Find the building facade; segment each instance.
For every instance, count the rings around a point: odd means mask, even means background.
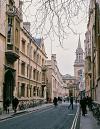
[[[90,77],[92,77],[91,74],[92,74],[91,67],[91,49],[90,36],[89,29],[85,34],[84,47],[85,45],[85,81],[86,91],[86,95],[89,96],[90,96],[90,90],[92,78]]]
[[[29,103],[31,99],[33,101],[36,100],[42,100],[46,99],[46,73],[46,69],[45,65],[47,56],[46,56],[43,38],[35,39],[37,38],[32,37],[29,30],[30,28],[30,23],[27,22],[23,23],[22,14],[22,2],[19,0],[9,0],[5,1],[1,0],[0,3],[0,54],[0,103],[0,107],[4,107],[5,102],[8,97],[11,103],[12,103],[13,96],[17,96],[21,103],[22,101]]]
[[[5,15],[6,8],[6,4],[3,4],[3,0],[1,0],[0,3],[0,106],[2,106],[2,97],[3,93],[2,95],[3,89],[4,75],[3,77],[4,71],[5,57],[5,51],[6,37],[6,33],[5,29],[6,23],[6,13]]]
[[[98,0],[90,0],[89,11],[89,16],[87,28],[87,33],[89,33],[88,37],[86,37],[86,41],[89,39],[90,49],[91,50],[89,56],[89,58],[87,58],[88,56],[86,52],[86,51],[85,49],[86,57],[85,61],[88,62],[89,62],[89,67],[86,63],[85,68],[86,68],[85,72],[86,70],[86,75],[88,75],[90,76],[88,80],[87,76],[85,78],[87,79],[85,80],[89,82],[89,88],[88,88],[90,92],[91,93],[89,93],[92,98],[93,99],[99,102],[100,102],[100,93],[99,95],[100,91],[100,29],[99,31],[100,25],[100,21],[99,17],[100,9],[100,1]],[[87,46],[86,48],[88,51],[89,53],[89,49]],[[86,88],[88,87],[86,83]],[[87,45],[88,44],[87,42],[85,44]],[[87,69],[90,67],[90,70]]]
[[[20,24],[22,20],[22,16],[21,12],[22,2],[18,1],[10,0],[5,1],[5,2],[1,0],[0,3],[0,19],[3,19],[1,20],[0,31],[0,48],[2,49],[0,53],[2,54],[2,62],[0,62],[0,66],[2,67],[2,71],[0,71],[1,76],[0,87],[0,98],[1,106],[4,106],[4,104],[7,98],[9,98],[11,101],[14,95],[14,92],[16,84],[16,74],[15,63],[19,58],[19,54],[20,36]]]
[[[63,82],[62,77],[62,76],[58,68],[56,58],[56,54],[52,54],[51,59],[52,60],[47,60],[47,76],[48,80],[47,91],[47,96],[49,100],[53,101],[53,98],[56,97],[62,97],[66,96],[67,93],[68,95],[68,89],[67,91],[66,84]]]
[[[95,54],[96,54],[94,49],[95,41],[95,29],[94,31],[95,27],[95,9],[94,11],[95,6],[94,1],[90,1],[89,10],[89,17],[87,27],[87,31],[85,35],[85,42],[84,40],[85,48],[85,79],[86,91],[86,95],[91,96],[93,99],[95,96],[93,89],[94,85],[95,85],[94,82],[95,84],[94,79],[95,78],[94,74],[96,71],[95,62],[94,64],[95,60]]]
[[[78,93],[79,89],[78,88],[77,81],[74,76],[72,76],[68,74],[64,75],[62,75],[63,82],[67,85],[67,89],[68,91],[67,96],[73,96],[74,98],[78,96]]]
[[[93,94],[95,94],[95,100],[99,102],[100,104],[100,20],[99,16],[100,12],[100,1],[98,0],[96,0],[96,2],[95,7],[96,5],[95,9],[96,7],[95,14],[95,21],[96,19],[95,24],[95,32],[94,41],[95,41],[93,45],[94,51],[95,51],[95,55],[92,57],[95,57],[94,63],[94,67],[92,67],[96,70],[94,71],[93,72],[93,79],[95,83],[94,84],[93,90]]]
[[[16,62],[17,70],[17,88],[16,86],[17,90],[16,90],[17,95],[21,101],[24,101],[24,98],[27,101],[32,100],[30,101],[41,100],[45,100],[46,98],[46,69],[45,65],[46,63],[46,59],[47,57],[45,52],[44,43],[43,39],[39,38],[37,39],[31,36],[31,35],[29,31],[30,23],[25,22],[23,27],[20,32],[20,57],[17,63]]]

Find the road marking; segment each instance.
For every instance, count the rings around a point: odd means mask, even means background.
[[[73,123],[71,129],[75,129],[76,127],[77,120],[79,115],[79,112],[80,108],[78,106],[77,111],[75,117],[73,121]]]
[[[67,114],[70,115],[76,115],[74,114]]]

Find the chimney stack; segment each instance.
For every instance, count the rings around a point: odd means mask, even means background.
[[[30,22],[23,22],[23,25],[25,29],[29,32],[30,32]]]

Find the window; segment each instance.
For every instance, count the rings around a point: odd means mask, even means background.
[[[27,65],[27,78],[29,75],[29,65]]]
[[[22,40],[22,52],[25,53],[25,40]]]
[[[39,71],[37,71],[37,77],[36,79],[38,82],[39,78]]]
[[[79,55],[79,63],[80,61],[80,53]]]
[[[43,71],[42,76],[42,81],[45,82],[45,73]]]
[[[36,69],[34,69],[33,72],[33,79],[35,80],[36,73]]]
[[[32,91],[31,93],[32,88],[32,84],[31,86],[30,91],[30,97],[32,97]]]
[[[36,86],[34,86],[33,91],[33,96],[36,96]]]
[[[27,97],[29,97],[29,84],[27,84]]]
[[[7,43],[12,43],[12,31],[13,23],[13,19],[10,15],[8,18],[8,26],[7,39]]]
[[[15,34],[15,40],[17,47],[18,45],[19,38],[18,33],[18,29],[16,27]]]
[[[39,96],[39,86],[37,89],[37,96]]]
[[[33,54],[33,58],[35,62],[36,59],[36,51],[34,49]]]
[[[19,85],[20,83],[18,81],[18,87],[17,92],[17,96],[20,97]]]
[[[21,97],[25,97],[25,83],[22,83],[21,88]]]
[[[31,59],[32,57],[32,47],[29,43],[27,46],[27,54]]]
[[[41,75],[42,75],[40,71],[40,75],[39,80],[41,83]]]
[[[76,58],[78,61],[78,54],[76,54]]]
[[[30,80],[32,77],[32,66],[30,66]]]
[[[37,54],[37,62],[35,63],[39,63],[39,54]]]
[[[42,87],[41,91],[42,89],[42,95],[40,96],[44,97],[44,87]]]
[[[29,43],[27,46],[27,56],[29,56]]]
[[[22,62],[21,65],[21,74],[24,75],[25,75],[25,62]]]
[[[32,58],[32,46],[30,46],[30,53],[29,51],[30,55],[29,53],[30,58]]]
[[[39,61],[41,66],[41,54],[40,56],[40,60]]]
[[[44,59],[42,59],[42,67],[44,64]]]
[[[82,69],[78,70],[78,76],[81,76],[82,74]]]

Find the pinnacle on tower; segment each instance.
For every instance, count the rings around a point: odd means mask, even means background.
[[[81,44],[80,37],[80,33],[79,35],[79,39],[78,44],[78,48],[81,48]]]

